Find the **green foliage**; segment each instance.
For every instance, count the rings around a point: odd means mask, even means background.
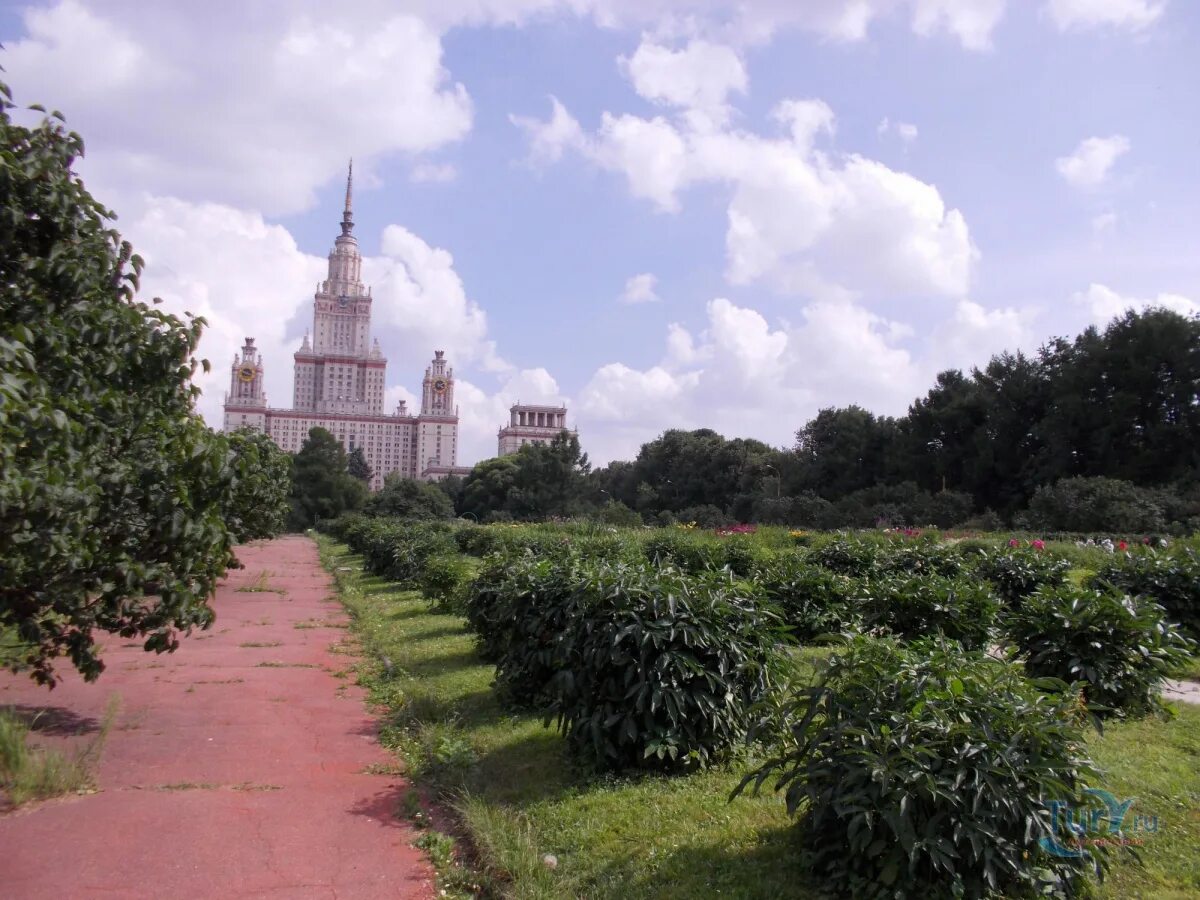
[[[567,629],[562,638],[562,667],[551,683],[553,715],[573,752],[602,769],[618,770],[649,766],[669,768],[704,765],[724,756],[746,733],[750,709],[772,685],[781,634],[779,619],[756,591],[722,571],[689,575],[676,569],[653,565],[579,564],[567,602]]]
[[[721,569],[725,563],[725,553],[723,547],[715,541],[710,534],[697,533],[681,529],[670,528],[652,533],[643,543],[643,551],[647,560],[662,565],[669,565],[691,573]]]
[[[875,570],[880,554],[879,546],[870,542],[839,538],[816,549],[811,558],[817,563],[836,573],[858,577],[868,576]]]
[[[176,631],[212,623],[207,599],[232,560],[232,536],[223,521],[233,479],[226,444],[192,411],[197,391],[191,380],[203,319],[182,320],[135,299],[143,262],[111,226],[113,215],[90,196],[71,168],[83,151],[82,138],[65,130],[57,113],[31,129],[13,124],[9,99],[0,100],[0,539],[5,563],[0,568],[0,631],[17,631],[33,678],[53,685],[55,659],[66,654],[88,681],[103,669],[94,641],[95,630],[145,639],[145,649],[163,652],[177,647]]]
[[[1018,605],[1027,597],[1042,587],[1056,587],[1066,584],[1070,566],[1069,562],[1046,552],[1028,548],[1008,548],[990,553],[986,552],[975,554],[974,575],[992,583],[1002,600],[1008,605]]]
[[[347,455],[338,439],[324,428],[314,427],[293,460],[289,528],[299,531],[311,527],[321,520],[336,518],[346,512],[360,509],[366,501],[368,492],[364,483],[349,473]]]
[[[807,561],[803,554],[783,552],[753,572],[753,580],[767,599],[779,609],[784,621],[797,639],[803,642],[825,634],[843,631],[853,623],[855,614],[852,610],[851,598],[858,595],[860,582],[848,576],[835,573]]]
[[[1125,533],[1149,533],[1163,530],[1165,526],[1164,504],[1159,491],[1139,487],[1133,483],[1105,477],[1076,477],[1060,480],[1051,485],[1039,487],[1032,498],[1024,520],[1030,528],[1057,531],[1088,533],[1106,532]]]
[[[1034,677],[1052,677],[1069,683],[1082,681],[1086,702],[1099,714],[1146,712],[1160,707],[1159,692],[1164,678],[1184,665],[1196,646],[1166,620],[1161,606],[1147,599],[1130,597],[1113,589],[1099,590],[1065,586],[1041,589],[1026,600],[1007,621],[1007,634],[1023,660],[1027,672]]]
[[[867,628],[881,629],[908,641],[939,633],[962,644],[969,649],[985,649],[1000,608],[1000,602],[988,583],[977,579],[949,578],[937,575],[904,574],[865,581],[861,589],[858,607]]]
[[[435,484],[389,474],[382,489],[368,499],[363,509],[366,515],[410,520],[447,519],[453,517],[453,505],[448,495]]]
[[[461,612],[463,607],[464,591],[473,576],[472,568],[468,562],[458,554],[439,554],[429,556],[425,561],[417,581],[420,590],[438,609],[450,612]]]
[[[351,450],[347,456],[347,473],[365,484],[369,483],[373,473],[365,457],[365,450],[360,446]]]
[[[1163,607],[1167,618],[1189,630],[1192,636],[1200,638],[1200,553],[1184,545],[1178,545],[1167,553],[1148,549],[1121,555],[1099,569],[1091,582],[1093,586],[1109,585],[1130,594],[1144,596],[1153,600]]]
[[[282,451],[268,435],[252,429],[239,429],[228,435],[234,475],[232,494],[225,510],[226,524],[238,542],[273,537],[283,530],[290,509],[288,500],[291,481],[291,457]]]
[[[534,520],[578,515],[586,511],[587,477],[591,466],[575,434],[563,431],[547,445],[530,444],[522,447],[516,454],[480,462],[463,481],[459,512],[472,514],[482,522],[507,519]]]
[[[789,813],[799,816],[800,834],[815,873],[829,891],[867,898],[1037,896],[1049,891],[1071,896],[1081,890],[1085,868],[1104,859],[1074,859],[1047,854],[1038,842],[1051,834],[1047,804],[1056,801],[1088,806],[1081,789],[1100,778],[1084,755],[1073,696],[1049,696],[1034,689],[1013,666],[951,644],[933,641],[910,645],[861,637],[833,657],[818,684],[796,690],[777,704],[762,729],[782,735],[778,755],[747,776],[735,792],[773,780],[775,789],[784,791]]]

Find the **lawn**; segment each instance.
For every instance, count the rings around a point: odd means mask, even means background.
[[[596,778],[570,767],[561,738],[537,716],[511,713],[498,703],[490,687],[494,669],[476,656],[472,638],[459,617],[433,612],[421,595],[362,573],[359,559],[338,543],[321,537],[322,560],[335,577],[365,652],[359,678],[388,714],[382,739],[400,754],[413,780],[441,795],[473,845],[480,877],[491,891],[511,897],[732,898],[816,897],[780,797],[726,799],[750,761],[683,777]],[[1154,720],[1112,725],[1093,741],[1094,753],[1111,776],[1105,787],[1123,799],[1137,797],[1132,813],[1159,815],[1161,830],[1142,847],[1143,868],[1128,858],[1119,861],[1100,893],[1113,897],[1200,897],[1200,709],[1186,708],[1170,723]],[[444,886],[451,892],[472,879],[452,875]],[[553,868],[542,859],[547,853],[557,858]],[[801,653],[801,666],[815,654]]]

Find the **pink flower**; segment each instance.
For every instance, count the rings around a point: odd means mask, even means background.
[[[1031,542],[1031,547],[1035,549],[1040,551],[1045,549],[1045,545],[1044,540],[1038,539]]]
[[[1020,541],[1015,538],[1009,540],[1008,545],[1011,548],[1018,548],[1020,545]]]

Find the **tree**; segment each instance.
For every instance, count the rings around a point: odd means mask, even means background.
[[[253,429],[237,429],[227,438],[232,456],[234,476],[231,496],[225,511],[226,524],[238,541],[273,537],[284,529],[288,515],[292,460],[268,435]]]
[[[326,429],[314,426],[293,461],[289,525],[294,530],[302,530],[312,526],[319,519],[333,519],[345,512],[360,509],[366,501],[368,492],[363,482],[349,474],[347,455],[339,441]]]
[[[368,515],[373,516],[423,520],[452,518],[454,513],[453,505],[449,497],[437,484],[417,481],[391,474],[386,480],[383,489],[371,497],[366,503],[363,511]]]
[[[840,409],[832,408],[823,409],[796,434],[796,456],[798,488],[831,500],[888,481],[889,465],[896,441],[896,422],[890,418],[878,417],[856,405]]]
[[[197,391],[191,381],[203,319],[182,320],[135,299],[143,262],[111,226],[113,215],[93,199],[71,167],[84,150],[81,137],[66,131],[57,112],[30,129],[12,123],[9,89],[0,89],[0,272],[0,547],[0,631],[15,631],[35,680],[54,686],[54,661],[65,654],[88,681],[104,669],[93,638],[96,630],[145,639],[146,650],[171,651],[178,645],[177,632],[210,625],[214,615],[207,602],[219,578],[233,562],[232,536],[223,519],[234,480],[226,444],[192,410]]]
[[[362,447],[356,447],[347,455],[347,470],[350,475],[359,480],[365,484],[369,484],[373,474],[372,470],[366,460],[364,451]]]
[[[482,461],[475,466],[465,479],[463,484],[460,511],[462,515],[470,515],[483,522],[490,514],[504,510],[515,481],[517,466],[513,456],[505,456]]]
[[[582,452],[577,435],[565,431],[560,433],[547,445],[532,444],[524,446],[514,457],[516,469],[511,490],[504,506],[514,517],[522,519],[539,519],[570,516],[583,512],[585,504],[586,480],[590,467],[586,453]]]

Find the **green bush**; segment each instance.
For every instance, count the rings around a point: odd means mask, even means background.
[[[753,587],[723,571],[689,575],[669,566],[581,564],[574,575],[580,600],[573,599],[562,650],[562,670],[552,679],[553,714],[573,753],[601,769],[618,770],[650,766],[671,769],[706,764],[723,756],[745,736],[751,708],[771,686],[779,661],[777,646],[783,635],[781,622]]]
[[[1082,793],[1085,782],[1100,778],[1084,755],[1074,695],[1050,696],[1034,689],[1014,666],[946,642],[901,643],[860,637],[833,656],[818,683],[795,691],[777,706],[760,733],[783,735],[778,754],[744,779],[734,794],[774,779],[775,789],[784,791],[789,812],[799,816],[800,831],[815,878],[831,892],[867,898],[1037,896],[1056,890],[1061,897],[1080,890],[1087,867],[1104,862],[1099,850],[1080,860],[1052,855],[1040,847],[1041,838],[1055,839],[1046,805],[1053,801],[1089,806]]]
[[[495,663],[507,651],[510,640],[512,622],[504,606],[509,601],[505,592],[508,588],[510,574],[520,566],[522,560],[512,560],[498,554],[488,557],[474,579],[464,589],[464,608],[468,626],[475,636],[477,650],[484,659]],[[525,563],[531,563],[533,559],[525,559]]]
[[[744,576],[749,574],[757,567],[767,564],[774,554],[763,546],[755,537],[748,535],[733,535],[720,539],[723,565],[729,568],[735,575]]]
[[[1200,554],[1187,546],[1179,546],[1169,552],[1142,550],[1116,557],[1098,570],[1090,583],[1094,586],[1110,585],[1128,593],[1148,597],[1163,607],[1169,620],[1183,626],[1195,637],[1200,637]]]
[[[819,564],[836,573],[858,577],[865,577],[874,571],[881,552],[877,544],[868,541],[840,538],[825,544],[815,550],[812,558]]]
[[[721,569],[725,564],[724,548],[715,538],[706,533],[691,533],[685,530],[671,528],[653,534],[643,542],[643,552],[647,560],[665,566],[672,566],[692,573]]]
[[[463,592],[472,575],[471,565],[460,554],[438,554],[426,559],[417,581],[420,591],[433,603],[435,608],[445,612],[462,613],[464,604]]]
[[[1067,586],[1040,589],[1011,614],[1006,630],[1032,677],[1052,677],[1068,682],[1082,682],[1085,699],[1101,715],[1117,712],[1145,712],[1160,706],[1159,690],[1165,677],[1185,663],[1194,645],[1166,620],[1163,608],[1149,599],[1131,597],[1113,589],[1099,590]]]
[[[1039,487],[1030,501],[1028,512],[1021,517],[1028,526],[1042,530],[1092,533],[1101,532],[1147,532],[1160,531],[1166,526],[1162,493],[1154,489],[1141,487],[1130,482],[1106,477],[1072,477]]]
[[[784,621],[797,639],[803,642],[828,633],[839,632],[850,626],[854,619],[851,598],[857,596],[860,582],[848,576],[840,575],[810,563],[799,553],[782,554],[754,570],[753,580],[763,592],[764,596],[779,609]]]
[[[960,642],[969,649],[986,648],[1001,605],[989,583],[975,579],[955,579],[932,575],[902,575],[869,580],[863,584],[858,605],[865,627],[882,629],[902,639],[911,640],[940,633],[946,637]]]
[[[921,575],[930,575],[953,577],[960,575],[965,570],[965,562],[961,553],[954,546],[936,541],[923,539],[916,542],[897,547],[882,555],[879,561],[879,568],[888,573],[905,573],[916,576]]]
[[[1000,597],[1006,604],[1017,605],[1039,588],[1060,586],[1066,583],[1071,563],[1051,554],[1030,548],[1011,548],[979,554],[974,566],[973,575],[991,581]]]

